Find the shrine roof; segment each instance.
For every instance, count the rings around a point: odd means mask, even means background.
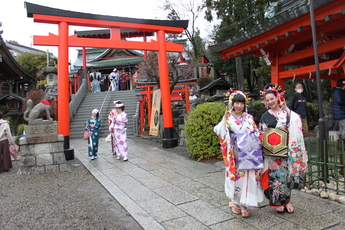
[[[109,59],[102,60],[95,62],[89,62],[87,63],[87,67],[91,67],[91,66],[96,68],[101,67],[110,67],[126,65],[133,64],[137,64],[141,62],[145,58],[141,57],[123,57],[125,58]]]
[[[273,47],[276,43],[282,44],[282,40],[296,33],[307,30],[310,30],[310,26],[309,5],[304,1],[289,1],[281,1],[284,5],[283,9],[275,13],[272,18],[268,18],[262,23],[245,32],[238,34],[223,42],[209,46],[210,52],[218,52],[222,54],[222,58],[236,57],[243,56],[257,52],[260,48],[268,46]],[[319,13],[320,17],[315,19],[324,21],[331,20],[332,15],[339,14],[343,14],[343,10],[334,10],[329,7],[322,10],[322,6],[332,2],[338,2],[340,5],[342,0],[315,0],[314,3],[315,14]],[[301,18],[303,15],[303,21],[297,21],[297,18]],[[311,37],[311,33],[307,36]]]
[[[87,51],[87,67],[103,68],[120,66],[124,66],[130,64],[137,64],[143,60],[143,57],[141,53],[134,50],[121,49],[99,48],[87,48],[86,53]],[[77,57],[73,64],[73,68],[78,68],[82,66],[82,50],[79,48]]]
[[[0,37],[0,80],[8,81],[23,82],[34,82],[35,78],[31,75],[19,65],[19,64],[8,49],[4,41],[3,40],[1,34]]]
[[[41,54],[45,54],[48,52],[44,51],[30,47],[25,46],[20,44],[8,41],[5,42],[9,50],[14,50],[20,53],[24,53]],[[51,52],[50,55],[53,55]]]
[[[16,94],[10,93],[1,97],[0,98],[0,102],[2,102],[4,100],[10,100],[14,99],[20,101],[24,101],[25,99],[25,98],[18,95]]]
[[[65,17],[75,18],[88,19],[106,21],[120,22],[127,23],[144,24],[148,25],[163,26],[173,27],[186,28],[188,27],[188,20],[163,20],[143,19],[131,18],[115,16],[103,15],[87,13],[77,12],[48,7],[27,2],[25,2],[25,6],[27,10],[27,17],[32,17],[36,14],[45,15]]]
[[[202,92],[204,91],[212,88],[216,86],[221,86],[230,88],[231,86],[231,84],[227,81],[222,78],[218,78],[214,80],[207,85],[197,91]]]

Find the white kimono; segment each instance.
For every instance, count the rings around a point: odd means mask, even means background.
[[[214,131],[220,139],[221,150],[222,152],[225,165],[225,194],[231,199],[233,203],[243,206],[250,207],[256,207],[259,203],[263,201],[264,197],[263,191],[261,187],[260,178],[262,169],[248,170],[244,170],[242,171],[238,170],[238,165],[236,165],[236,146],[234,146],[234,138],[238,133],[253,132],[258,138],[259,134],[259,131],[252,116],[244,112],[240,121],[233,115],[229,116],[226,122],[226,127],[221,122],[214,127]]]

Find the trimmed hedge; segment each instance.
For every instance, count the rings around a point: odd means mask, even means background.
[[[223,159],[220,149],[218,136],[213,131],[215,125],[217,125],[221,120],[225,112],[226,106],[225,104],[217,102],[211,102],[197,105],[197,107],[191,110],[187,119],[185,123],[186,143],[188,151],[191,157],[198,161],[212,159]]]

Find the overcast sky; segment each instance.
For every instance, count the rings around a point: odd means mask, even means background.
[[[105,15],[137,18],[156,19],[165,19],[167,12],[163,12],[161,8],[163,4],[164,0],[28,0],[28,2],[54,8],[79,12]],[[33,46],[32,37],[34,35],[48,35],[48,33],[58,34],[58,29],[57,25],[50,24],[36,23],[33,22],[33,18],[28,18],[26,14],[26,10],[24,6],[24,0],[9,0],[4,3],[2,3],[0,9],[0,22],[2,22],[2,26],[0,30],[3,30],[2,36],[4,40],[13,40],[18,42],[19,44],[35,48],[46,51],[48,50],[57,56],[57,47],[49,46]],[[77,54],[76,48],[69,48],[69,59],[73,63]],[[86,30],[91,29],[84,27],[77,27],[69,26],[69,34],[72,35],[75,30]],[[198,19],[202,22],[199,24],[205,24],[206,21]],[[205,33],[205,30],[201,29],[201,34]],[[188,18],[183,18],[184,20],[188,20]],[[98,28],[92,28],[93,29],[100,29]]]

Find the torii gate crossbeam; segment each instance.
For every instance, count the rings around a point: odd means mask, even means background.
[[[177,146],[177,140],[173,134],[173,124],[169,84],[168,65],[166,52],[184,52],[183,45],[166,42],[165,35],[168,33],[178,34],[188,27],[188,21],[153,20],[129,18],[99,15],[76,12],[52,8],[25,2],[28,17],[33,17],[34,22],[54,24],[58,24],[58,35],[50,34],[47,36],[39,36],[35,35],[33,38],[34,45],[58,46],[58,133],[63,135],[65,139],[64,146],[65,150],[69,148],[70,123],[69,112],[68,73],[68,47],[86,47],[109,48],[120,48],[142,50],[149,50],[158,51],[158,57],[159,69],[162,97],[162,105],[164,124],[163,148],[169,148]],[[77,35],[68,36],[68,28],[70,25],[75,26],[110,28],[110,39],[89,38],[77,37]],[[157,41],[141,42],[121,40],[121,30],[129,30],[153,32],[157,33]]]

